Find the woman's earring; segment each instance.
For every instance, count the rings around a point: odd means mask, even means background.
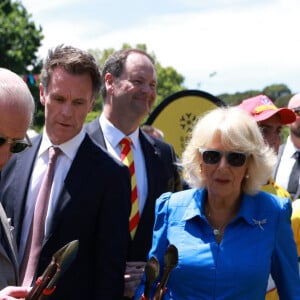
[[[246,174],[245,177],[245,179],[249,179],[250,175],[248,174]]]

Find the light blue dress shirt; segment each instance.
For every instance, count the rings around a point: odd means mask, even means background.
[[[291,210],[290,201],[264,192],[260,192],[254,196],[243,194],[239,214],[227,225],[221,244],[217,243],[211,227],[204,214],[204,207],[207,194],[205,189],[198,190],[191,189],[176,193],[166,193],[160,196],[156,203],[156,216],[152,247],[149,253],[149,257],[154,256],[159,260],[162,273],[163,267],[164,254],[168,245],[172,244],[177,247],[179,255],[178,265],[172,272],[169,279],[164,300],[170,299],[233,300],[264,300],[269,274],[271,273],[278,288],[279,294],[282,300],[293,300],[300,299],[300,282],[298,270],[298,258],[290,222]],[[143,283],[138,288],[135,299],[139,298],[143,291]]]

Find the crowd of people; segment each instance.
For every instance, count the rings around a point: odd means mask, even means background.
[[[236,107],[219,107],[200,115],[179,162],[172,145],[165,142],[163,132],[156,128],[148,126],[142,127],[141,123],[151,111],[156,100],[157,76],[154,59],[144,51],[136,49],[126,49],[114,52],[106,61],[101,72],[93,56],[85,51],[71,46],[61,45],[49,50],[42,69],[40,88],[40,101],[45,111],[45,124],[41,134],[28,135],[35,111],[34,100],[27,86],[18,75],[9,70],[0,68],[0,282],[0,300],[25,299],[33,285],[51,262],[54,253],[72,240],[78,240],[79,247],[75,258],[61,276],[49,299],[96,299],[146,299],[144,292],[149,285],[146,262],[154,256],[161,267],[156,279],[150,286],[150,297],[154,299],[158,283],[165,278],[167,249],[171,244],[178,250],[178,259],[163,291],[165,299],[235,299],[300,300],[299,258],[300,254],[300,154],[300,93],[293,96],[286,108],[278,108],[265,94],[245,99]],[[85,120],[100,93],[103,100],[103,112],[94,120],[85,125]],[[282,126],[289,126],[289,136],[283,145]]]

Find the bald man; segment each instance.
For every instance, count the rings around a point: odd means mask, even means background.
[[[0,172],[11,156],[15,153],[23,151],[31,145],[30,141],[26,134],[32,120],[35,107],[33,98],[25,82],[16,74],[4,68],[0,68]],[[28,292],[28,287],[15,287],[19,284],[18,275],[18,269],[16,249],[9,222],[4,212],[2,205],[0,203],[0,293],[0,300],[9,299],[17,299],[24,298]]]

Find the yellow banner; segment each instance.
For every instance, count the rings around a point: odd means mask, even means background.
[[[149,116],[146,122],[147,125],[151,125],[161,130],[164,134],[164,140],[173,146],[178,157],[180,158],[192,131],[193,126],[198,117],[207,111],[215,108],[218,106],[225,106],[226,104],[218,98],[205,92],[198,90],[185,90],[176,93],[168,97],[161,102]]]

